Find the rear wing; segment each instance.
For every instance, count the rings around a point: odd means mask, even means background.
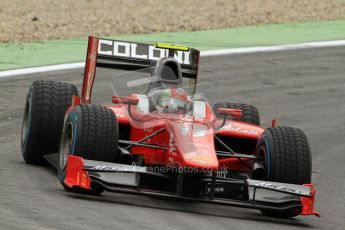
[[[109,68],[124,70],[135,70],[149,68],[152,61],[158,60],[165,57],[173,57],[181,64],[182,77],[187,78],[197,79],[200,53],[199,50],[194,49],[182,46],[174,45],[163,43],[149,44],[105,39],[89,36],[86,60],[82,93],[82,103],[90,103],[91,93],[96,71],[96,67]]]

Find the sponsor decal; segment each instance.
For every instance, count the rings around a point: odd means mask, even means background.
[[[222,131],[233,132],[242,133],[240,134],[256,135],[254,136],[259,135],[259,132],[254,130],[248,129],[244,129],[240,127],[234,127],[230,125],[226,126],[225,126],[220,129]]]
[[[144,44],[127,42],[120,41],[116,41],[100,39],[98,47],[98,54],[106,56],[114,56],[132,58],[148,60],[158,60],[164,57],[167,57],[169,53],[168,49],[157,48],[153,45]],[[184,64],[190,65],[190,51],[175,51],[174,57],[179,63]]]
[[[225,170],[219,170],[216,172],[217,176],[217,177],[222,178],[229,178],[229,171]],[[212,174],[212,171],[207,171],[209,172],[205,173],[206,176],[210,176],[211,178]]]
[[[271,189],[282,191],[292,193],[303,195],[309,195],[309,193],[308,192],[304,192],[300,190],[296,189],[289,188],[282,186],[272,184],[270,183],[263,182],[255,184],[256,187],[259,187]]]
[[[170,150],[170,152],[176,152],[177,148],[176,150],[176,146],[174,141],[174,137],[173,133],[171,133],[169,139],[169,145],[168,143]]]
[[[217,193],[224,193],[225,192],[225,188],[222,186],[216,185],[218,186],[216,186],[214,191]],[[206,188],[206,193],[210,193],[211,192],[211,188],[209,187]]]
[[[105,166],[99,165],[97,166],[92,167],[89,169],[93,170],[97,170],[112,171],[121,171],[122,169],[122,167],[118,166]]]
[[[224,191],[224,187],[215,187],[215,192],[219,192],[223,193]]]
[[[116,166],[118,165],[114,166],[96,165],[98,166],[93,166],[87,169],[88,170],[95,170],[104,171],[121,172],[134,172],[145,171],[145,168],[138,167],[135,165],[128,167],[127,165],[125,166],[120,166],[122,165]]]

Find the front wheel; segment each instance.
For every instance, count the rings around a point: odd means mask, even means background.
[[[258,179],[276,182],[295,184],[309,184],[311,181],[311,176],[312,168],[310,147],[306,136],[302,130],[289,127],[272,127],[267,129],[266,129],[258,143],[256,152],[260,160],[256,163],[263,166],[263,170],[253,176],[255,180]],[[263,214],[276,217],[293,217],[298,215],[301,210],[292,210],[281,212],[265,210],[261,210]]]
[[[116,162],[118,154],[117,152],[118,140],[118,125],[116,117],[112,110],[103,106],[96,105],[82,104],[73,109],[67,118],[65,122],[61,139],[59,155],[60,153],[58,172],[59,170],[59,178],[65,189],[69,191],[74,191],[66,186],[63,182],[65,177],[65,170],[67,165],[68,155],[72,155],[79,156],[85,159],[107,162]],[[93,193],[99,194],[104,190],[93,187]],[[84,192],[79,190],[76,192]]]

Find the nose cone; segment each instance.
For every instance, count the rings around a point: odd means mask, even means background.
[[[179,153],[180,153],[184,168],[185,167],[189,167],[201,169],[214,170],[218,170],[218,161],[215,150],[214,143],[214,136],[213,129],[204,125],[200,124],[183,122],[177,122],[172,125],[174,139]]]

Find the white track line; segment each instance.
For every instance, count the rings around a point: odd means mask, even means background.
[[[205,57],[212,56],[228,55],[237,54],[249,53],[268,52],[278,51],[291,50],[311,48],[332,47],[337,46],[345,46],[345,40],[338,40],[334,41],[313,42],[292,44],[284,45],[266,46],[252,47],[238,48],[234,48],[218,50],[205,51],[201,51],[201,56]],[[2,78],[19,75],[38,73],[53,71],[62,70],[81,68],[85,66],[85,62],[78,62],[74,63],[53,65],[37,67],[26,68],[11,70],[4,71],[0,71],[0,78]]]
[[[300,49],[313,48],[331,47],[338,46],[345,46],[345,40],[338,40],[334,41],[330,41],[314,42],[302,43],[283,45],[267,46],[251,47],[239,48],[235,48],[219,50],[205,51],[201,52],[202,57],[203,56],[217,56],[224,55],[239,54],[248,53],[269,52],[277,51],[292,50]]]
[[[29,74],[46,72],[60,70],[65,70],[72,69],[81,68],[85,66],[85,63],[83,62],[79,62],[75,63],[62,64],[54,65],[50,65],[46,66],[34,67],[18,69],[4,71],[0,71],[0,78],[8,77],[12,76],[19,75]]]

